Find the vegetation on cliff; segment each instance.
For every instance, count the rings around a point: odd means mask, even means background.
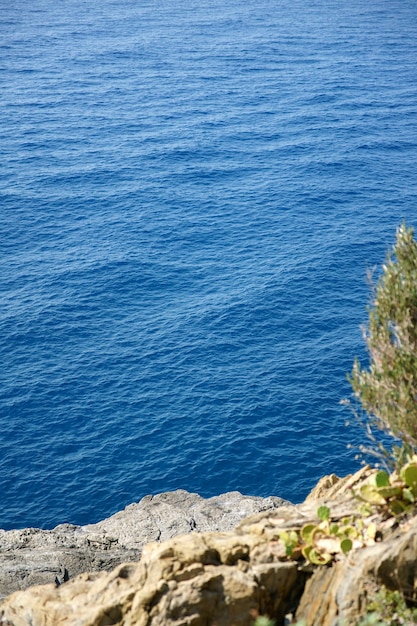
[[[417,243],[414,238],[414,230],[403,224],[397,230],[396,242],[385,263],[382,268],[382,273],[372,291],[372,304],[368,308],[369,322],[364,334],[369,356],[369,366],[365,367],[356,359],[349,379],[355,395],[365,412],[364,425],[377,447],[373,449],[391,468],[409,459],[417,451]],[[380,429],[400,442],[400,445],[393,445],[389,450],[375,438],[375,428]]]

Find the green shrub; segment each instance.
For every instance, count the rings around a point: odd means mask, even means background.
[[[367,415],[368,431],[376,427],[400,440],[410,454],[417,450],[417,244],[414,238],[414,230],[403,225],[397,231],[396,242],[383,267],[383,271],[372,293],[374,302],[368,308],[369,322],[364,334],[370,360],[368,368],[364,368],[356,358],[349,380],[355,393]]]
[[[403,596],[398,590],[392,592],[383,586],[377,594],[371,600],[367,608],[368,612],[359,622],[357,626],[411,626],[417,624],[417,609],[412,607],[408,607]]]

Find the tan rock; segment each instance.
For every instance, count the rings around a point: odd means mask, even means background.
[[[38,586],[12,594],[0,606],[0,626],[251,626],[254,614],[269,615],[280,626],[284,624],[286,614],[290,613],[306,620],[308,626],[354,626],[365,609],[369,597],[381,584],[400,589],[411,599],[416,599],[417,579],[417,515],[398,526],[393,519],[385,521],[382,516],[376,518],[383,535],[383,541],[357,549],[328,566],[317,567],[287,559],[283,544],[278,538],[281,529],[298,529],[308,520],[317,522],[316,510],[324,495],[322,484],[318,500],[311,498],[298,507],[284,507],[259,513],[243,521],[235,531],[195,533],[144,546],[141,562],[121,565],[110,573],[82,574],[58,587],[52,585]],[[362,470],[356,475],[340,482],[330,478],[326,488],[334,498],[328,502],[334,519],[339,519],[347,514],[358,514],[351,488],[367,478],[370,470]]]
[[[5,531],[0,529],[0,599],[15,591],[24,589],[32,585],[51,583],[56,579],[60,582],[86,571],[109,571],[124,562],[140,560],[143,545],[152,541],[160,541],[194,531],[231,530],[243,519],[256,512],[274,509],[290,503],[277,497],[266,498],[245,496],[236,491],[206,499],[183,490],[143,497],[140,502],[131,504],[123,510],[100,522],[84,526],[61,524],[52,530],[30,529]]]
[[[325,476],[319,480],[317,484],[306,498],[305,503],[326,499],[327,500],[338,499],[342,497],[346,494],[347,496],[351,495],[352,490],[372,473],[372,471],[369,466],[365,466],[354,474],[341,478],[333,474]]]
[[[272,561],[270,553],[263,553],[269,562],[265,563],[261,553],[251,562],[250,553],[262,541],[256,536],[238,536],[231,533],[193,534],[172,539],[162,544],[150,544],[144,548],[142,559],[139,563],[119,566],[111,574],[81,575],[57,588],[51,585],[33,587],[25,591],[13,593],[0,607],[0,625],[5,626],[64,626],[103,626],[122,623],[126,626],[160,626],[170,624],[201,626],[209,624],[220,626],[232,624],[249,626],[252,622],[251,611],[285,613],[297,578],[297,563]]]
[[[374,545],[353,552],[345,559],[328,567],[318,567],[308,582],[297,611],[297,618],[306,620],[307,626],[334,626],[339,624],[345,626],[356,625],[359,616],[364,614],[369,598],[383,585],[392,590],[397,589],[403,592],[404,596],[414,602],[417,598],[417,518],[413,518],[409,523],[393,532],[390,537]]]

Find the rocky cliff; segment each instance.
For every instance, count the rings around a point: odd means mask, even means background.
[[[234,531],[191,533],[172,538],[160,543],[149,543],[143,549],[141,560],[120,565],[110,572],[84,573],[59,585],[55,584],[36,586],[13,594],[0,604],[0,625],[5,626],[126,626],[251,626],[254,615],[263,614],[274,618],[278,626],[292,619],[305,618],[307,626],[355,626],[370,597],[381,585],[402,590],[408,599],[415,600],[417,583],[417,518],[413,513],[401,518],[401,522],[379,510],[367,517],[365,538],[345,554],[339,554],[325,565],[315,566],[303,558],[289,558],[282,536],[318,523],[317,510],[319,504],[325,502],[332,514],[332,523],[344,524],[347,518],[359,521],[358,504],[352,494],[368,477],[370,470],[366,469],[341,481],[332,476],[321,482],[307,500],[300,506],[285,505],[264,510],[241,521]]]
[[[32,528],[8,531],[0,530],[0,598],[33,585],[67,580],[82,572],[109,571],[122,562],[140,560],[143,546],[150,542],[160,542],[175,536],[192,532],[217,531],[231,530],[243,519],[255,513],[274,509],[289,502],[277,497],[264,498],[245,496],[236,491],[207,499],[183,490],[151,496],[146,496],[138,503],[131,504],[124,510],[99,523],[86,526],[63,524],[52,530],[44,530]]]

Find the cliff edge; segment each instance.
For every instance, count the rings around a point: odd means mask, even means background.
[[[140,560],[144,544],[151,542],[160,542],[178,535],[196,532],[232,530],[243,519],[255,513],[271,510],[290,503],[278,497],[261,498],[243,495],[236,491],[205,499],[199,495],[182,490],[143,497],[140,502],[129,505],[125,509],[98,523],[84,526],[62,524],[51,530],[28,528],[20,530],[0,531],[0,599],[18,590],[23,590],[32,585],[66,581],[83,572],[109,571],[121,563]]]
[[[83,573],[61,584],[42,585],[16,592],[0,604],[0,626],[237,626],[251,626],[256,615],[269,615],[279,626],[290,623],[291,619],[304,619],[307,626],[356,626],[370,598],[384,583],[388,588],[401,590],[407,598],[415,600],[417,576],[417,517],[414,510],[399,520],[380,508],[367,516],[364,528],[354,493],[369,480],[373,472],[366,468],[342,481],[333,476],[325,478],[301,506],[283,505],[259,512],[241,521],[234,530],[195,532],[148,544],[143,548],[141,561],[121,564],[110,572]],[[326,551],[333,552],[331,541],[336,526],[345,528],[346,536],[354,536],[352,529],[359,533],[348,552],[341,551],[323,565],[316,565],[310,560],[296,555],[297,547],[288,551],[288,542],[282,538],[300,537],[299,531],[319,526],[314,541],[327,543]],[[330,509],[331,521],[324,519]],[[322,531],[328,522],[329,533]]]

